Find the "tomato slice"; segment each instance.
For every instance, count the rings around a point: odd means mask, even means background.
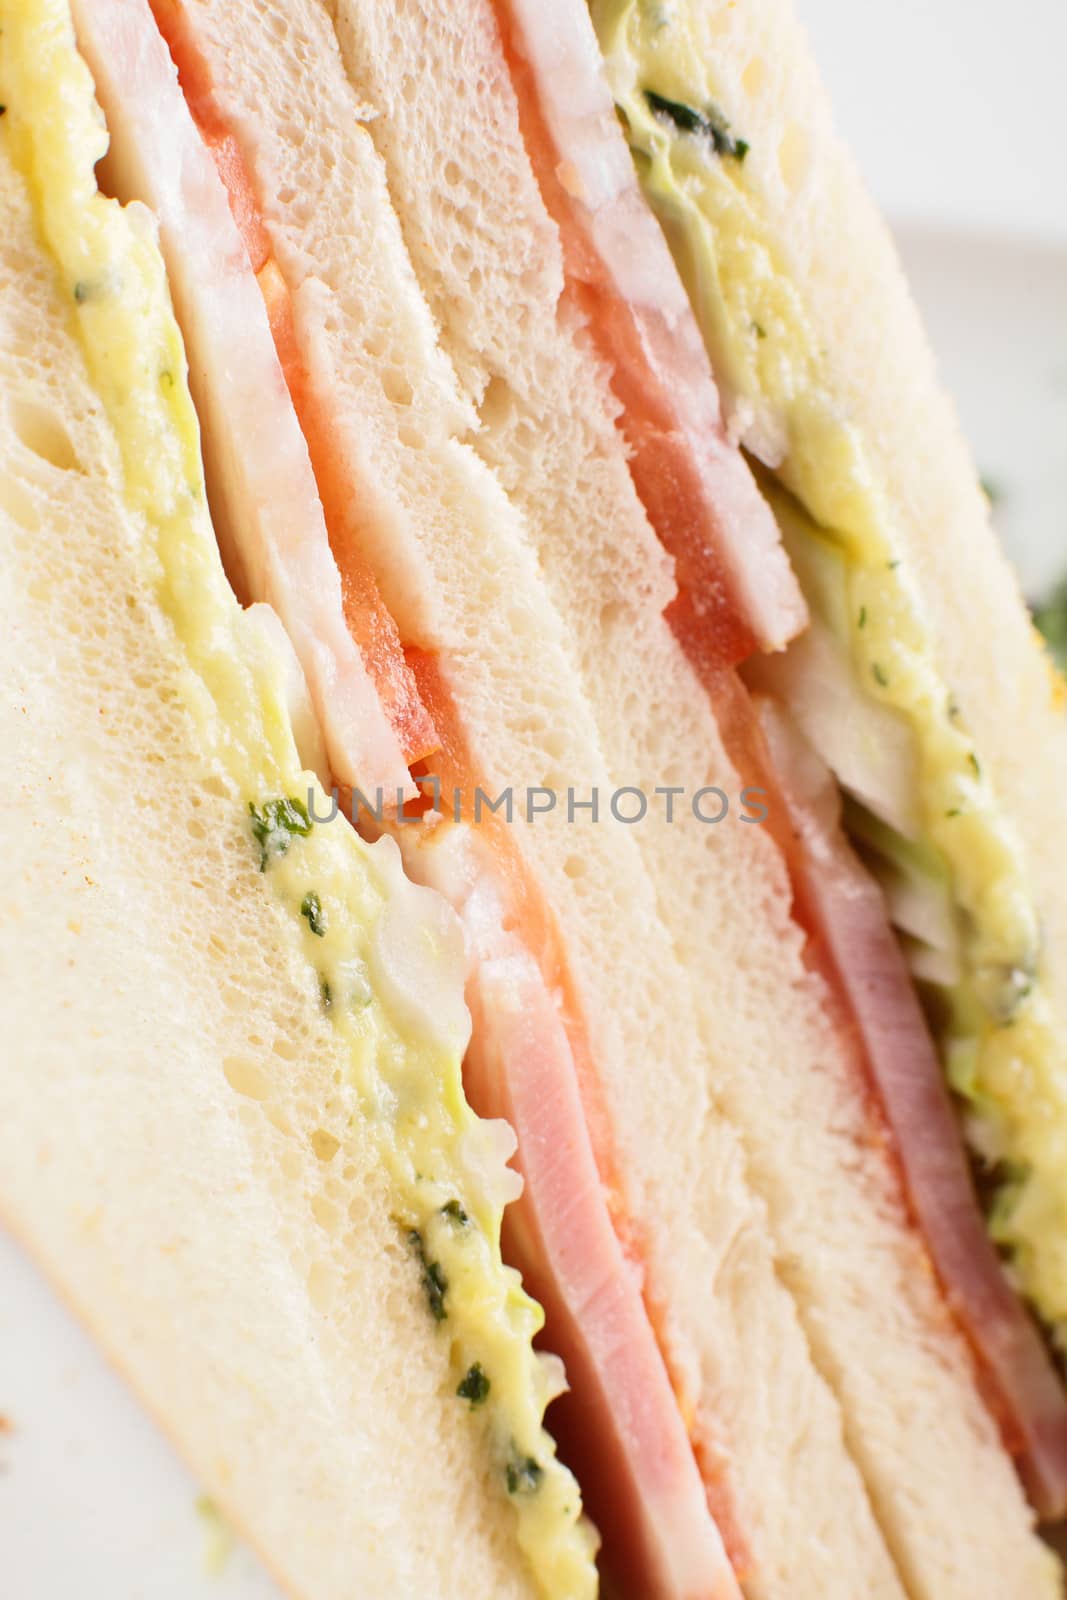
[[[252,177],[242,151],[215,97],[209,66],[194,37],[192,26],[180,0],[149,0],[155,20],[172,56],[190,113],[215,162],[265,302],[278,357],[308,449],[334,557],[340,573],[346,621],[409,765],[437,749],[439,737],[406,658],[396,623],[385,604],[373,570],[363,555],[352,520],[358,520],[357,489],[345,468],[332,423],[320,398],[313,393],[297,349],[291,295],[275,259]]]

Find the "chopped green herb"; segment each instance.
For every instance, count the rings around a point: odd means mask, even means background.
[[[490,1381],[479,1362],[475,1362],[469,1368],[457,1388],[456,1393],[460,1398],[468,1400],[473,1408],[484,1403],[490,1391]]]
[[[758,340],[765,340],[767,336],[766,330],[760,322],[753,320],[751,324],[752,329]]]
[[[298,798],[286,797],[266,801],[260,811],[251,800],[249,806],[252,832],[261,849],[260,871],[265,871],[270,861],[287,853],[294,836],[306,836],[311,832],[312,824],[305,806]]]
[[[947,810],[945,813],[946,818],[954,818],[960,815],[962,808],[958,807],[954,807]]]
[[[872,675],[881,688],[887,687],[889,682],[889,677],[881,663],[872,663]]]
[[[534,1493],[539,1488],[543,1475],[543,1469],[535,1459],[529,1456],[523,1457],[513,1454],[507,1465],[506,1472],[507,1489],[510,1494],[528,1495]]]
[[[645,97],[649,107],[654,113],[668,117],[681,131],[710,137],[717,155],[733,157],[742,163],[750,148],[749,142],[732,136],[729,122],[719,107],[712,103],[702,112],[684,103],[672,100],[646,89]]]
[[[979,478],[979,485],[991,508],[997,506],[1004,498],[1003,489],[997,481],[984,475]]]
[[[950,719],[954,720],[960,715],[960,708],[954,697],[950,696],[947,705],[947,713]]]
[[[887,566],[888,570],[895,570],[899,567],[901,563],[898,557],[887,562]]]
[[[861,606],[858,617],[858,627],[861,629],[865,627],[867,619],[867,610],[866,606]]]
[[[90,298],[93,292],[92,286],[86,281],[80,280],[75,283],[73,290],[73,295],[76,302],[82,304]]]
[[[441,1209],[441,1214],[447,1217],[458,1226],[466,1226],[469,1222],[469,1216],[461,1205],[458,1199],[452,1198]]]
[[[324,1010],[331,1010],[333,1003],[333,997],[331,987],[328,981],[324,978],[320,978],[320,998]]]
[[[981,767],[977,756],[973,751],[969,753],[969,761],[976,778],[980,778],[981,774]]]
[[[303,898],[300,909],[302,915],[307,919],[311,932],[320,937],[325,937],[327,926],[319,895],[314,891],[309,891]]]
[[[163,368],[160,373],[160,382],[170,388],[174,387],[174,375],[169,369]]]
[[[443,1321],[447,1315],[444,1300],[447,1289],[447,1279],[439,1262],[427,1259],[424,1241],[420,1232],[416,1229],[411,1229],[408,1234],[408,1242],[419,1262],[422,1270],[421,1281],[430,1311],[435,1321]]]

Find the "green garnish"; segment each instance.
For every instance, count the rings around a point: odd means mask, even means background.
[[[977,756],[973,751],[969,753],[969,760],[976,778],[981,778],[981,767]]]
[[[1067,577],[1063,577],[1042,602],[1032,607],[1033,618],[1035,625],[1044,638],[1054,662],[1062,672],[1067,672]]]
[[[751,324],[752,329],[758,340],[765,340],[767,336],[766,330],[760,322],[753,320]]]
[[[325,936],[327,926],[319,895],[314,891],[309,891],[303,898],[300,909],[302,915],[307,919],[311,932],[320,937]]]
[[[719,107],[712,103],[702,112],[681,102],[675,101],[646,89],[645,98],[652,112],[668,117],[683,132],[702,135],[710,138],[717,155],[733,157],[742,163],[750,148],[749,142],[732,136],[729,122]]]
[[[294,836],[306,836],[311,832],[312,824],[305,806],[298,798],[285,797],[266,801],[260,811],[253,802],[249,802],[252,832],[261,849],[260,871],[265,871],[269,862],[287,853]]]
[[[324,1010],[330,1010],[333,1003],[333,999],[331,987],[328,981],[324,978],[320,978],[320,999]]]
[[[441,1214],[447,1217],[458,1226],[466,1226],[469,1222],[469,1216],[461,1205],[458,1199],[452,1198],[441,1207]]]
[[[408,1242],[419,1262],[422,1270],[421,1281],[430,1311],[435,1321],[443,1321],[447,1315],[444,1300],[447,1289],[447,1279],[439,1262],[428,1260],[422,1234],[416,1229],[411,1229],[408,1234]]]
[[[539,1488],[543,1475],[543,1469],[535,1459],[529,1456],[523,1457],[513,1454],[506,1467],[506,1478],[508,1493],[513,1494],[526,1495],[534,1493]]]
[[[961,807],[954,807],[947,810],[945,813],[946,818],[953,818],[959,816],[961,813]]]
[[[887,687],[889,682],[889,677],[881,663],[872,663],[872,675],[881,688]]]
[[[473,1408],[483,1404],[490,1392],[490,1381],[479,1362],[475,1362],[469,1368],[455,1391],[459,1397],[468,1400]]]
[[[865,627],[867,619],[867,610],[866,606],[861,606],[858,618],[858,627],[861,629]]]

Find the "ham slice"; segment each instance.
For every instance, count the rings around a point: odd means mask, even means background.
[[[307,449],[279,362],[264,302],[214,161],[196,129],[147,0],[77,0],[72,8],[81,49],[89,62],[118,154],[111,156],[109,178],[122,200],[142,200],[157,217],[171,290],[187,342],[191,385],[215,464],[222,511],[224,555],[251,599],[268,602],[283,621],[304,672],[334,776],[371,794],[380,788],[387,802],[415,794],[401,745],[346,623],[341,586]]]
[[[824,950],[860,1034],[872,1079],[895,1143],[910,1203],[949,1303],[977,1357],[984,1389],[1039,1513],[1050,1520],[1067,1514],[1067,1397],[1040,1336],[1006,1276],[981,1216],[956,1116],[936,1052],[878,886],[853,853],[840,826],[840,798],[833,777],[776,702],[759,701],[760,722],[797,848],[791,861],[806,919]]]
[[[570,1045],[553,996],[526,944],[514,931],[492,845],[481,833],[461,824],[436,829],[420,843],[400,833],[408,872],[441,891],[458,911],[467,934],[470,962],[467,992],[475,1038],[465,1066],[465,1086],[482,1116],[505,1117],[517,1134],[524,1195],[507,1212],[509,1254],[544,1305],[553,1348],[565,1359],[571,1389],[561,1406],[569,1463],[580,1473],[585,1503],[602,1533],[606,1560],[644,1600],[740,1600],[741,1593],[708,1501],[694,1452],[643,1302],[639,1271],[627,1260],[612,1222],[593,1151]]]
[[[612,369],[614,389],[623,406],[620,424],[630,446],[632,478],[658,537],[675,560],[679,584],[705,632],[704,653],[720,667],[736,665],[755,650],[780,650],[804,627],[808,612],[771,514],[740,452],[726,437],[713,377],[701,335],[665,239],[640,190],[628,147],[618,123],[588,10],[574,0],[495,0],[525,139],[545,202],[560,230],[568,288],[587,312],[591,330]]]

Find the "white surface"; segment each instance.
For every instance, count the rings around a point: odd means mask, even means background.
[[[1067,565],[1067,142],[1067,0],[870,0],[796,0],[808,23],[837,107],[839,124],[854,146],[875,195],[896,224],[910,273],[983,473],[1003,486],[1002,526],[1031,590]],[[39,1275],[0,1233],[0,1412],[13,1426],[0,1436],[0,1591],[6,1600],[96,1600],[276,1600],[278,1592],[247,1553],[237,1548],[218,1577],[206,1569],[207,1531],[195,1508],[199,1488]]]
[[[980,474],[995,493],[994,520],[1019,572],[1026,597],[1036,600],[1067,571],[1067,245],[1018,240],[1003,234],[904,226],[897,229],[898,245],[937,352],[942,379],[955,398]]]
[[[1067,117],[1067,0],[868,0],[794,0],[810,35],[833,101],[837,125],[856,155],[868,186],[892,224],[948,389],[953,394],[980,473],[1001,492],[995,519],[1031,600],[1067,569]]]
[[[855,0],[793,0],[811,38],[834,105],[838,126],[856,153],[865,177],[882,208],[894,221],[954,228],[987,228],[1067,243],[1067,87],[1067,2],[1061,0]]]
[[[235,1546],[217,1573],[210,1570],[211,1530],[196,1506],[200,1488],[41,1276],[4,1233],[0,1231],[0,1415],[7,1425],[0,1433],[0,1594],[7,1600],[227,1600],[280,1600],[280,1593],[245,1549]]]

